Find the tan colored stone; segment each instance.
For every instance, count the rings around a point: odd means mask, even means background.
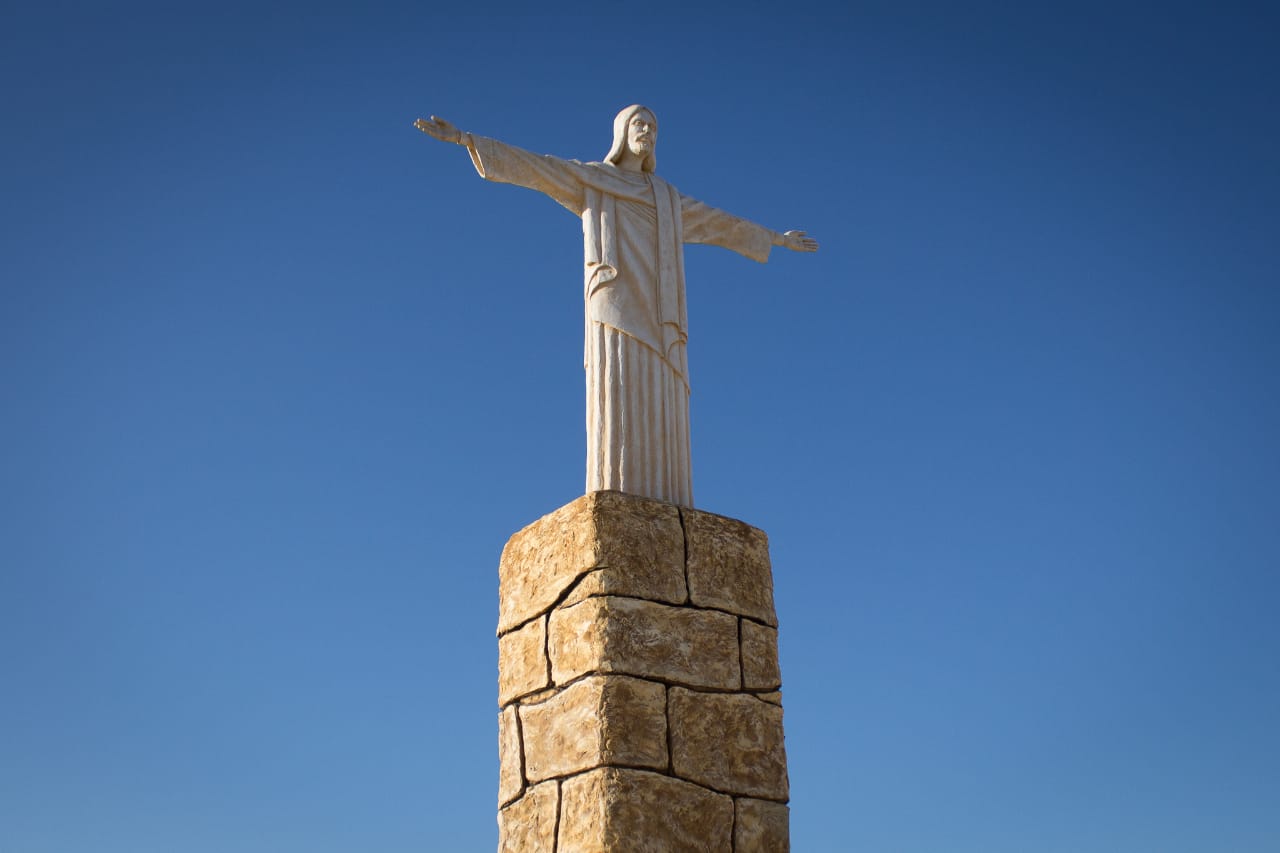
[[[599,569],[590,572],[582,577],[572,588],[558,607],[569,607],[590,597],[608,594],[607,586],[609,570]]]
[[[554,683],[562,684],[590,672],[621,673],[697,686],[736,689],[740,686],[740,668],[736,618],[720,612],[676,607],[623,597],[598,597],[552,612],[549,629],[549,649]]]
[[[544,703],[520,706],[525,762],[525,775],[532,783],[604,765],[619,765],[664,768],[668,765],[665,688],[662,684],[623,676],[592,676],[569,686]]]
[[[756,799],[740,798],[735,801],[734,853],[789,853],[789,808],[784,804]]]
[[[743,686],[745,690],[774,690],[780,686],[781,680],[778,659],[777,630],[745,619],[740,624],[743,677]]]
[[[759,699],[780,706],[782,705],[782,691],[774,691],[770,692],[753,694]]]
[[[683,509],[687,549],[688,584],[691,601],[698,606],[711,607],[750,617],[776,627],[771,568],[766,533],[737,520],[692,509]]]
[[[678,776],[722,792],[784,801],[789,797],[781,708],[749,695],[702,693],[675,687],[669,689],[668,712],[673,771]]]
[[[564,781],[557,853],[728,853],[732,848],[733,803],[731,799],[683,781],[641,770],[600,768]]]
[[[499,805],[505,805],[519,796],[524,787],[521,739],[516,709],[512,706],[499,713],[499,749],[500,755],[499,792]]]
[[[499,619],[498,630],[500,634],[547,610],[578,577],[595,566],[595,532],[591,517],[590,496],[584,496],[535,521],[512,536],[504,546],[499,565]]]
[[[499,832],[499,853],[552,853],[555,849],[555,840],[560,791],[558,781],[549,781],[528,789],[522,798],[500,810],[498,814]]]
[[[504,706],[517,698],[544,689],[550,685],[550,679],[545,651],[546,630],[546,617],[540,617],[522,627],[499,637],[499,706]]]
[[[515,534],[506,544],[500,563],[499,634],[507,631],[546,611],[585,573],[595,569],[605,570],[596,582],[601,591],[681,604],[687,597],[684,575],[684,540],[678,508],[665,502],[613,492],[593,492],[551,513]]]
[[[558,690],[552,686],[545,689],[540,690],[522,697],[521,703],[527,705],[543,701],[557,694]]]

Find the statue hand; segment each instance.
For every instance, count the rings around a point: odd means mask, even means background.
[[[802,231],[793,230],[783,233],[783,245],[790,250],[801,252],[814,252],[818,250],[819,246],[816,240],[806,235],[806,232]]]
[[[413,125],[421,131],[439,140],[456,144],[461,144],[462,134],[458,128],[445,120],[433,115],[429,120],[418,118]]]

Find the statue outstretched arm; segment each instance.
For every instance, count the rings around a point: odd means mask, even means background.
[[[422,132],[439,140],[455,144],[467,144],[466,137],[470,134],[465,134],[449,122],[436,116],[432,115],[429,120],[420,118],[414,122],[414,126]]]
[[[776,232],[683,195],[681,199],[685,242],[713,244],[729,249],[759,262],[767,262],[770,246],[781,246],[794,251],[813,252],[818,250],[818,242],[803,231]]]
[[[413,123],[417,129],[434,138],[467,147],[478,173],[487,180],[518,185],[546,194],[576,215],[582,214],[584,202],[583,186],[577,171],[581,167],[553,156],[535,154],[507,144],[463,131],[445,120],[433,115],[428,119],[418,119]]]
[[[784,233],[775,233],[772,245],[783,246],[791,250],[801,252],[815,252],[820,247],[816,240],[808,236],[806,231],[792,230]]]

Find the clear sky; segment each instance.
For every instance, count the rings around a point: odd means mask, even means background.
[[[606,153],[614,112],[637,101],[657,111],[659,172],[686,193],[776,229],[805,228],[823,243],[817,256],[776,251],[768,266],[707,246],[687,250],[695,503],[764,528],[771,537],[781,641],[795,850],[913,853],[1275,853],[1280,842],[1280,23],[1265,3],[913,3],[789,4],[65,3],[14,4],[0,18],[0,851],[4,853],[406,853],[491,850],[496,842],[496,561],[509,534],[581,494],[584,458],[580,225],[541,195],[479,180],[462,149],[425,138],[410,123],[428,113],[529,149],[590,161]]]

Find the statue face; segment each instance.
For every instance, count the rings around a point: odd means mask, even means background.
[[[653,115],[645,111],[638,111],[629,121],[627,129],[627,145],[631,153],[642,159],[652,152],[656,145],[657,133],[657,127],[656,120]]]

